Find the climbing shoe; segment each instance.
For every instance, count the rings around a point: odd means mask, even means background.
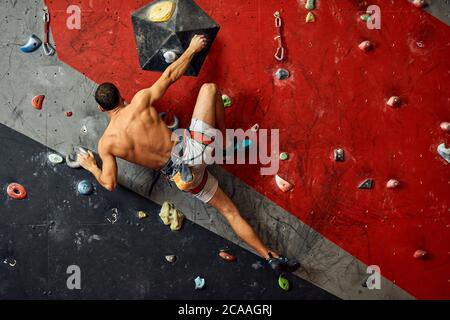
[[[300,263],[297,260],[293,259],[292,260],[282,256],[275,258],[269,253],[269,259],[267,260],[272,269],[278,272],[286,272],[290,273],[294,272],[300,267]]]

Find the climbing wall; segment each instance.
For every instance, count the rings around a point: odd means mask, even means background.
[[[221,29],[198,78],[185,78],[174,86],[158,107],[180,117],[184,125],[188,124],[198,89],[203,82],[216,82],[233,100],[233,107],[227,110],[228,127],[248,128],[257,123],[263,128],[279,128],[281,133],[281,149],[289,154],[289,160],[282,162],[279,175],[296,185],[292,191],[284,194],[277,189],[273,176],[260,176],[258,165],[228,166],[227,170],[365,263],[379,265],[383,275],[418,298],[450,298],[450,257],[449,168],[447,163],[436,154],[436,147],[441,143],[449,143],[448,134],[440,129],[440,123],[450,119],[450,44],[449,27],[407,1],[370,1],[381,7],[382,21],[381,30],[369,30],[359,17],[369,4],[365,1],[316,1],[315,23],[305,23],[307,12],[304,0],[275,1],[197,0],[198,4],[221,25]],[[96,82],[114,81],[129,101],[136,91],[153,83],[160,74],[141,70],[135,45],[130,14],[150,1],[78,1],[82,13],[81,30],[67,30],[67,1],[46,1],[52,14],[52,29],[60,59]],[[287,59],[282,64],[273,58],[278,43],[272,38],[276,35],[273,12],[281,10]],[[275,80],[273,74],[280,66],[288,69],[292,75],[287,81]],[[333,162],[334,148],[345,149],[345,162]],[[390,96],[400,96],[401,103],[396,109],[385,105]],[[357,45],[365,40],[370,40],[374,46],[370,52],[362,52]],[[358,189],[358,185],[366,179],[374,179],[374,187],[369,190]],[[427,251],[427,259],[416,259],[412,256],[418,249]],[[395,189],[385,188],[389,179],[397,179],[401,185]]]

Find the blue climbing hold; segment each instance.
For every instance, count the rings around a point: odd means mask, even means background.
[[[42,42],[37,36],[33,34],[30,37],[26,44],[21,47],[20,48],[21,51],[25,53],[30,53],[35,51],[41,46]]]
[[[253,141],[249,139],[245,139],[240,143],[236,143],[234,149],[235,147],[235,151],[246,150],[248,150],[250,148],[253,143]]]
[[[440,156],[446,161],[449,163],[450,163],[450,148],[446,148],[446,146],[443,142],[443,144],[441,144],[437,147],[437,151]]]
[[[373,188],[374,180],[372,179],[368,179],[366,180],[360,184],[358,188],[361,189],[367,189],[365,190],[371,189]]]
[[[82,180],[84,181],[79,182],[77,187],[78,191],[81,195],[90,195],[93,191],[93,187],[92,183],[86,180]]]

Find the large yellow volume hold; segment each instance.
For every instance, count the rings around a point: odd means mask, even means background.
[[[154,5],[150,8],[149,17],[150,21],[155,22],[166,22],[171,19],[172,16],[174,12],[176,5],[174,2],[168,1],[163,1]]]

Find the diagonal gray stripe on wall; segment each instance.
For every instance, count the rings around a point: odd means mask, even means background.
[[[426,11],[433,16],[449,26],[450,26],[450,2],[447,0],[426,0],[427,4],[426,8],[425,6],[425,11]]]
[[[4,105],[0,110],[0,122],[60,152],[65,154],[75,145],[81,145],[95,150],[97,141],[107,124],[107,118],[95,110],[96,105],[92,95],[97,85],[81,74],[60,62],[56,57],[45,57],[40,50],[31,54],[21,54],[17,44],[24,42],[31,33],[39,33],[42,28],[41,9],[42,3],[37,4],[2,2],[0,16],[2,35],[0,46],[0,96]],[[232,198],[244,215],[257,230],[271,247],[300,260],[304,266],[298,275],[337,296],[346,299],[412,299],[410,295],[383,277],[381,290],[368,290],[361,285],[366,277],[366,266],[348,253],[329,241],[294,217],[219,167],[211,169],[219,179],[221,185]],[[157,184],[152,199],[160,203],[165,200],[170,199],[184,211],[189,219],[224,237],[242,245],[219,214],[196,200],[165,185],[161,181]],[[121,184],[142,195],[147,195],[155,172],[119,160],[120,180]],[[46,98],[43,110],[39,111],[32,108],[30,104],[31,99],[37,94],[45,94]],[[73,111],[73,116],[69,118],[65,117],[64,111]],[[79,130],[84,126],[88,129],[85,134]]]

